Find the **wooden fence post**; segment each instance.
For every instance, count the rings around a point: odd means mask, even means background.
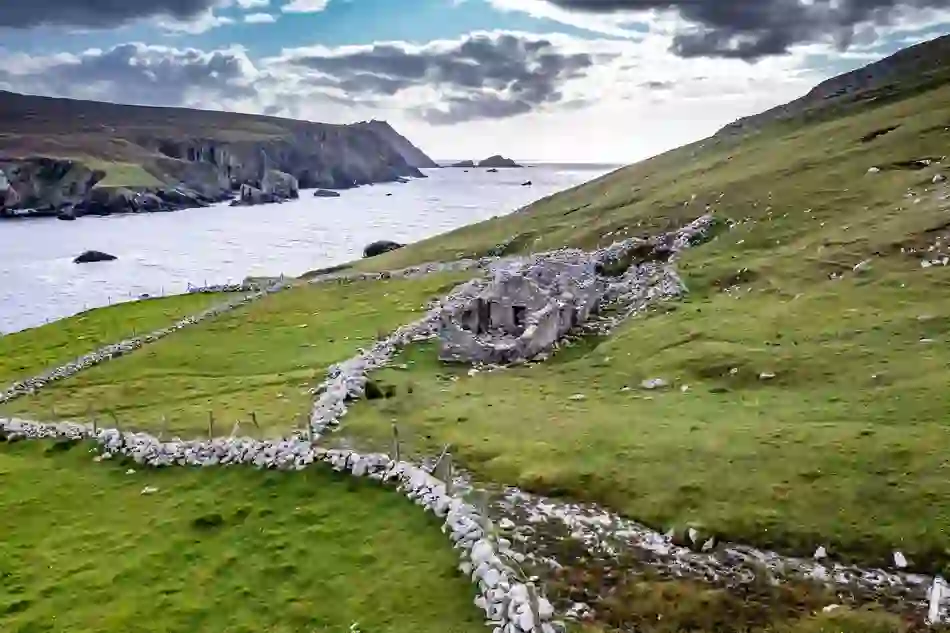
[[[400,456],[400,444],[399,433],[397,424],[394,420],[392,423],[393,441],[393,449],[394,461],[397,463],[401,461]]]
[[[213,411],[209,410],[208,415],[208,429],[209,439],[214,439],[214,425],[215,423]]]

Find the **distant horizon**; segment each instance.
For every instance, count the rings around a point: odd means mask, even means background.
[[[635,158],[627,161],[596,161],[553,159],[532,159],[503,155],[505,158],[509,158],[518,164],[524,166],[538,166],[542,165],[563,166],[577,166],[608,167],[623,166],[637,162]],[[477,158],[453,158],[449,159],[441,158],[431,158],[441,167],[451,167],[451,165],[463,161],[470,160],[476,163],[488,157],[488,156]],[[501,169],[512,169],[510,168],[498,168]]]

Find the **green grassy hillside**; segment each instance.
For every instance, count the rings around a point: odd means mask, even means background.
[[[691,292],[688,299],[631,320],[609,339],[583,341],[543,365],[447,380],[454,372],[438,365],[430,347],[411,350],[412,372],[386,372],[386,381],[413,383],[413,394],[355,407],[346,423],[346,436],[383,439],[393,418],[430,449],[452,441],[460,459],[484,477],[519,483],[529,489],[595,500],[661,528],[689,523],[730,538],[808,555],[822,543],[843,557],[870,563],[887,563],[894,548],[907,552],[915,566],[936,571],[950,563],[950,545],[944,527],[950,519],[946,456],[950,431],[943,419],[950,403],[945,386],[950,378],[948,268],[921,266],[921,260],[939,257],[950,234],[950,204],[944,182],[950,163],[938,163],[950,147],[950,86],[946,85],[882,105],[866,104],[812,120],[775,122],[753,136],[711,138],[643,162],[539,202],[511,216],[477,224],[359,264],[383,268],[486,251],[512,235],[514,251],[541,250],[563,245],[590,247],[679,225],[709,210],[734,228],[682,257],[678,265]],[[639,383],[654,376],[668,380],[673,388],[659,392],[643,390]]]
[[[186,316],[195,314],[218,303],[228,301],[230,294],[191,294],[121,303],[105,308],[91,310],[49,324],[0,337],[0,386],[4,387],[12,382],[33,376],[47,369],[60,365],[99,348],[136,335],[141,335],[170,325]]]
[[[85,445],[28,443],[0,446],[0,630],[10,633],[206,631],[297,633],[301,631],[342,633],[358,622],[360,631],[402,633],[466,633],[484,630],[468,579],[456,572],[456,553],[448,547],[436,521],[391,490],[319,467],[298,473],[262,472],[249,468],[152,470],[116,463],[94,464]]]
[[[340,361],[424,312],[424,303],[450,290],[469,275],[454,273],[409,280],[301,286],[272,295],[250,305],[190,327],[131,354],[84,371],[71,378],[51,385],[34,396],[24,397],[0,407],[0,413],[29,415],[43,419],[58,418],[77,419],[95,415],[102,421],[107,412],[116,414],[126,427],[165,430],[188,437],[207,434],[209,412],[216,416],[218,433],[225,434],[240,420],[243,434],[272,436],[301,426],[313,400],[309,390],[323,380],[329,364]],[[40,332],[23,334],[22,341],[41,345],[44,338]],[[260,430],[250,424],[255,414]]]

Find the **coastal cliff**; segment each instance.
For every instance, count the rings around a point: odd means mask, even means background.
[[[262,188],[267,173],[279,172],[295,179],[301,188],[344,189],[371,183],[392,182],[425,175],[419,169],[438,165],[383,120],[337,125],[224,112],[137,106],[30,96],[0,91],[0,166],[7,193],[0,197],[0,215],[51,215],[171,210],[229,199],[244,186]],[[121,200],[100,193],[94,197],[91,192],[102,189],[115,193]]]

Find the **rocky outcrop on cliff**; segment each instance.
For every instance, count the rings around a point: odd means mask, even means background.
[[[361,122],[353,125],[368,128],[384,140],[400,154],[409,165],[418,169],[435,168],[440,167],[437,163],[395,130],[391,125],[384,121],[372,120],[368,122]]]
[[[105,175],[102,171],[93,170],[76,161],[35,157],[19,160],[8,160],[0,159],[0,168],[7,183],[7,193],[0,202],[0,210],[19,208],[46,209],[54,211],[84,198]]]

